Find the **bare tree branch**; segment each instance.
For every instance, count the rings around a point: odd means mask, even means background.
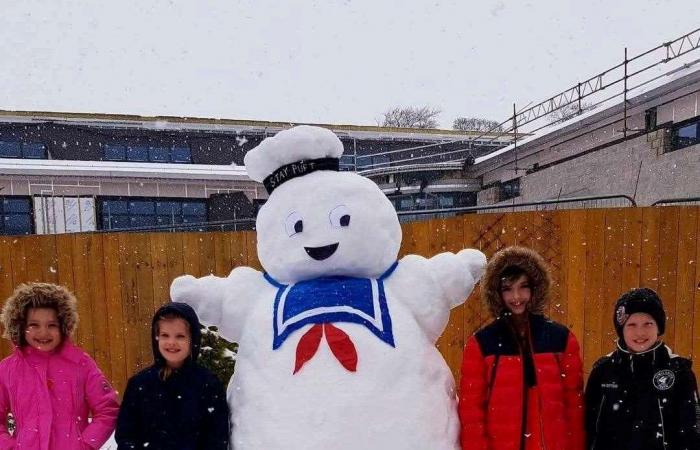
[[[492,131],[497,132],[502,131],[502,126],[500,126],[498,121],[474,117],[458,117],[453,122],[453,129],[464,131],[476,131],[483,132]]]
[[[418,107],[395,107],[384,112],[381,119],[381,125],[387,127],[416,128],[426,129],[438,127],[437,116],[441,113],[440,109],[434,108],[427,106],[422,106]]]

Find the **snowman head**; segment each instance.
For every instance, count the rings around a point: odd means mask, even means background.
[[[393,205],[371,180],[350,172],[338,172],[338,161],[343,151],[342,142],[330,131],[321,127],[299,126],[278,133],[273,137],[265,139],[260,145],[246,154],[245,165],[249,175],[254,180],[263,182],[270,193],[269,199],[259,211],[256,223],[258,256],[263,267],[274,279],[285,283],[301,281],[322,276],[340,275],[371,278],[376,278],[389,268],[397,257],[401,241],[401,229]]]

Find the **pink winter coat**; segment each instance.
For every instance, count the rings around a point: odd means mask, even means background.
[[[50,353],[37,350],[30,346],[15,349],[14,353],[0,362],[0,414],[3,419],[9,411],[14,415],[16,424],[14,438],[9,434],[4,420],[0,419],[0,450],[78,450],[99,449],[108,438],[114,429],[119,407],[116,394],[92,358],[66,339],[56,351]],[[93,420],[88,422],[89,412]]]

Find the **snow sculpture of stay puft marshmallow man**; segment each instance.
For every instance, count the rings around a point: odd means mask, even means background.
[[[446,252],[428,259],[412,254],[397,261],[402,232],[393,206],[372,181],[354,173],[337,171],[343,146],[333,132],[319,127],[297,126],[266,139],[244,157],[250,178],[263,182],[270,195],[257,217],[257,250],[264,273],[248,267],[236,267],[226,278],[182,276],[171,284],[171,299],[192,304],[204,323],[217,326],[224,337],[239,343],[236,369],[227,393],[232,411],[232,448],[238,450],[458,450],[459,425],[453,376],[434,344],[447,324],[450,309],[464,302],[484,270],[486,259],[480,251],[467,249],[456,254]]]

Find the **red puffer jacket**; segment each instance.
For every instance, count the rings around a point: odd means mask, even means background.
[[[585,443],[583,420],[584,415],[582,390],[583,386],[582,367],[578,344],[573,334],[564,326],[551,321],[540,315],[530,315],[530,338],[536,385],[527,389],[524,374],[524,359],[507,319],[501,317],[477,332],[467,343],[462,366],[459,411],[462,425],[461,440],[463,450],[583,450]]]

